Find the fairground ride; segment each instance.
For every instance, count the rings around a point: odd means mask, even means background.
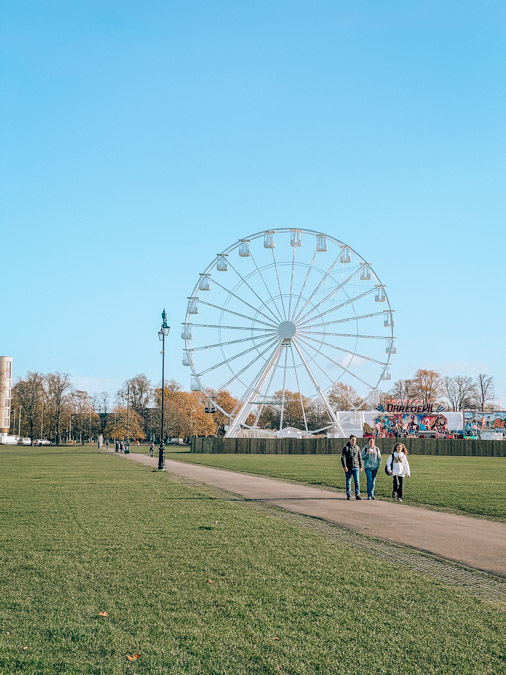
[[[279,406],[279,429],[283,430],[288,402],[286,392],[297,392],[302,414],[301,426],[308,432],[308,401],[322,410],[328,421],[327,428],[337,433],[342,431],[329,396],[337,382],[352,385],[360,391],[363,401],[361,407],[374,398],[379,382],[391,379],[389,367],[391,356],[395,354],[394,315],[385,288],[370,263],[347,244],[329,235],[306,229],[281,228],[256,233],[240,239],[217,255],[201,274],[189,298],[181,335],[184,341],[183,364],[191,369],[191,390],[202,392],[209,401],[209,409],[217,408],[229,418],[226,437],[236,437],[243,428],[257,429],[264,406]],[[233,410],[224,410],[219,403],[219,393],[229,391],[238,401]]]

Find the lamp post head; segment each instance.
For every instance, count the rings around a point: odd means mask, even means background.
[[[161,328],[158,334],[160,341],[162,341],[164,337],[167,337],[169,333],[170,329],[170,328],[167,323],[167,315],[164,307],[162,314],[162,320],[163,320]]]

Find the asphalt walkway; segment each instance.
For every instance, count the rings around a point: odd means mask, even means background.
[[[347,501],[344,493],[338,493],[304,485],[265,477],[256,476],[166,459],[165,467],[169,473],[222,489],[248,500],[259,501],[296,513],[320,519],[375,537],[400,544],[466,565],[495,575],[506,576],[506,524],[459,515],[377,500]],[[158,459],[141,454],[118,455],[155,468]]]

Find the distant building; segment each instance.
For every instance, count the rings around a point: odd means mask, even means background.
[[[12,357],[8,356],[0,356],[0,434],[6,434],[9,432],[10,424],[11,398],[12,382]]]

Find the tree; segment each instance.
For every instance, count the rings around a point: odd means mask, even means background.
[[[402,400],[409,399],[414,399],[418,398],[418,391],[417,387],[412,379],[407,379],[403,380],[399,380],[395,382],[390,392],[391,397]]]
[[[125,382],[118,396],[124,401],[128,399],[130,407],[142,418],[144,427],[146,427],[149,406],[153,398],[153,389],[151,383],[148,379],[145,374],[139,374]]]
[[[488,376],[484,374],[479,374],[476,378],[475,389],[476,387],[476,401],[478,409],[484,412],[487,407],[488,407],[487,402],[494,398],[494,379],[492,376]]]
[[[311,400],[307,397],[298,393],[287,390],[279,390],[274,393],[272,399],[275,403],[271,405],[269,404],[264,405],[259,420],[259,426],[265,428],[278,429],[282,426],[284,428],[290,426],[298,428],[305,428],[311,408],[312,404]]]
[[[72,387],[69,374],[53,373],[49,373],[45,378],[49,416],[54,435],[56,445],[60,445],[62,424],[65,412],[68,412],[68,407]]]
[[[345,384],[341,382],[336,382],[330,389],[327,397],[331,405],[334,410],[343,411],[358,409],[362,404],[363,400],[356,391],[353,386]]]
[[[74,439],[78,436],[83,444],[86,436],[90,442],[93,433],[98,433],[100,426],[100,417],[94,412],[93,399],[86,391],[77,390],[71,393],[70,399],[73,415],[73,423]]]
[[[424,405],[436,402],[441,390],[440,374],[435,371],[426,369],[418,369],[413,379],[414,391],[415,397],[421,399]]]
[[[214,435],[217,427],[211,415],[204,412],[207,400],[201,392],[184,392],[178,383],[172,381],[164,388],[164,438],[173,437],[189,437],[193,435],[205,436]],[[157,435],[161,427],[161,388],[156,388],[155,395],[157,406],[153,412],[153,421]]]
[[[240,401],[231,395],[229,391],[224,390],[216,393],[212,398],[211,403],[216,403],[227,413],[232,413]],[[218,427],[217,432],[224,432],[224,427],[230,423],[230,418],[217,408],[213,418]]]
[[[174,437],[180,437],[187,438],[193,436],[207,436],[214,435],[216,431],[216,426],[212,415],[205,413],[206,400],[200,392],[180,392],[169,393],[167,409],[167,433]]]
[[[33,445],[35,433],[35,429],[40,423],[44,398],[44,378],[40,373],[34,372],[28,372],[26,378],[19,380],[13,388],[12,392],[14,405],[17,405],[18,414],[24,413],[25,426],[23,432],[27,431]]]
[[[106,438],[122,439],[137,438],[144,439],[143,423],[142,419],[135,410],[128,410],[128,413],[126,407],[116,406],[112,412],[108,416],[105,431]]]
[[[216,435],[224,435],[226,426],[230,424],[230,417],[226,413],[230,414],[237,411],[240,403],[238,399],[233,396],[228,390],[222,390],[215,392],[210,388],[211,400],[203,398],[204,407],[215,407],[215,412],[213,416],[216,427]],[[251,412],[246,421],[246,424],[253,425],[255,420],[255,415]],[[223,413],[222,410],[226,411]]]
[[[450,377],[446,376],[441,381],[441,389],[450,406],[453,411],[462,411],[471,407],[476,396],[476,387],[472,378],[468,376],[460,376]]]
[[[312,400],[306,413],[308,429],[312,431],[316,431],[321,429],[325,429],[332,423],[329,417],[328,411],[324,403],[320,397],[315,398],[317,399]]]

